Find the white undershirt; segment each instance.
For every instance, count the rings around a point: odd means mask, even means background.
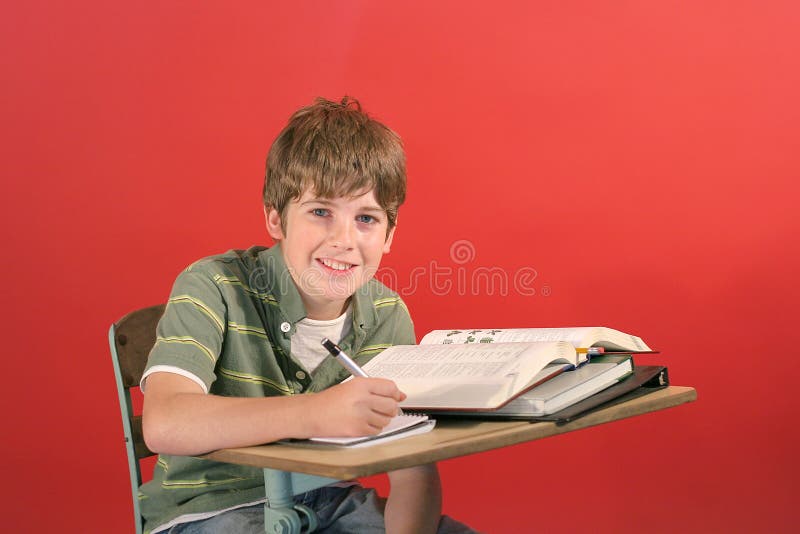
[[[296,331],[291,340],[291,353],[309,373],[313,372],[330,353],[321,344],[322,339],[327,338],[338,344],[348,335],[352,328],[352,309],[349,305],[344,314],[335,319],[329,320],[317,320],[306,318],[296,323]]]

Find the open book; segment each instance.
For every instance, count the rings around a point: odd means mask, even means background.
[[[496,410],[521,394],[563,372],[581,365],[589,358],[587,354],[576,351],[576,347],[601,346],[616,350],[643,351],[650,349],[641,339],[615,330],[603,328],[550,328],[542,329],[440,330],[425,335],[420,345],[398,345],[385,350],[364,366],[364,371],[371,376],[388,378],[394,381],[407,396],[400,406],[415,410],[466,410],[471,411]]]

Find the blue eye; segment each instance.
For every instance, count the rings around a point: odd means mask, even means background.
[[[328,210],[323,208],[316,208],[312,210],[312,212],[315,216],[322,217],[328,215]]]
[[[356,221],[368,224],[375,222],[376,220],[373,216],[369,215],[360,215],[356,217]]]

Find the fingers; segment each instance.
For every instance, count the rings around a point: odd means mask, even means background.
[[[397,401],[390,397],[385,397],[375,396],[370,403],[370,409],[377,414],[379,414],[390,418],[398,413],[398,405]]]
[[[373,435],[380,432],[398,412],[398,403],[406,397],[391,380],[376,378],[364,378],[358,377],[333,387],[319,394],[320,410],[313,412],[319,416],[317,435]]]
[[[380,413],[376,412],[372,412],[365,421],[368,427],[367,434],[372,435],[378,434],[383,428],[387,426],[392,419],[393,415],[387,415]]]
[[[354,380],[353,386],[362,392],[361,402],[357,403],[360,407],[362,422],[368,426],[367,430],[369,434],[377,434],[385,427],[398,412],[398,404],[405,396],[392,381],[379,378],[359,378]]]
[[[404,400],[406,396],[404,393],[399,390],[394,382],[390,380],[381,378],[358,378],[366,383],[369,392],[379,396],[391,398],[398,402]]]

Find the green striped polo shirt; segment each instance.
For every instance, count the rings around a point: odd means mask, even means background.
[[[303,394],[323,390],[350,375],[330,356],[310,376],[291,354],[291,339],[297,324],[306,314],[299,293],[283,261],[280,245],[271,248],[253,247],[247,250],[234,250],[197,261],[178,276],[164,314],[158,326],[156,343],[149,357],[146,370],[158,365],[177,367],[199,378],[210,394],[239,397],[254,397]],[[160,455],[155,466],[153,480],[141,486],[139,496],[146,532],[185,514],[217,511],[265,498],[262,469],[181,456]],[[352,296],[353,327],[339,345],[361,365],[389,346],[416,343],[413,326],[406,306],[397,294],[373,278]]]

